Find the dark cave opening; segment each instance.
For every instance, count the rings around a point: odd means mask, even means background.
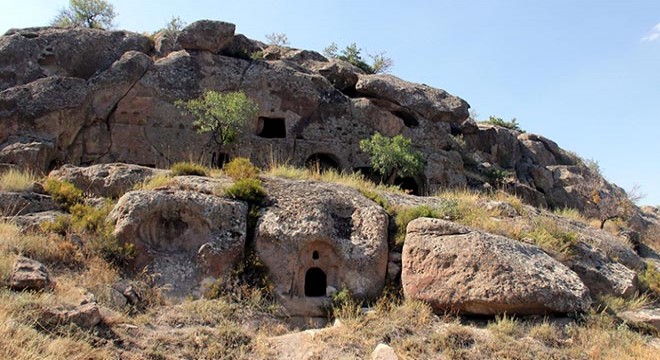
[[[326,295],[327,279],[326,273],[318,267],[314,267],[307,270],[305,277],[305,296],[310,297],[321,297]]]

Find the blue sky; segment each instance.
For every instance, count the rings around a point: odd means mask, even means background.
[[[493,115],[507,119],[515,117],[525,130],[551,138],[564,148],[598,161],[605,176],[627,190],[638,184],[647,196],[640,202],[660,206],[660,0],[601,1],[589,0],[537,0],[347,1],[217,1],[114,0],[118,28],[151,32],[162,27],[174,15],[189,23],[204,18],[234,22],[238,32],[262,41],[268,33],[285,33],[294,47],[321,50],[333,41],[343,46],[355,41],[366,51],[373,53],[383,51],[396,62],[391,73],[405,79],[442,88],[465,99],[482,118]],[[46,25],[68,0],[36,0],[4,1],[0,2],[0,34],[10,28]]]

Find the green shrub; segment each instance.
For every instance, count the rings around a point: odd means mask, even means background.
[[[233,185],[226,189],[225,194],[229,197],[235,199],[243,200],[252,203],[260,203],[266,195],[265,189],[264,189],[260,180],[251,178],[241,179],[236,181]]]
[[[189,162],[180,162],[174,164],[170,169],[172,172],[172,176],[192,175],[193,176],[208,176],[209,170],[208,168],[202,165]]]
[[[50,178],[45,181],[44,188],[49,195],[51,195],[56,203],[68,211],[74,204],[82,203],[83,199],[83,192],[70,182],[66,181]]]
[[[503,119],[498,117],[490,116],[488,120],[484,122],[486,123],[506,128],[512,130],[522,132],[524,133],[525,131],[521,129],[515,118],[514,118],[510,121],[503,120]]]
[[[393,215],[395,211],[394,210],[387,199],[383,197],[380,193],[374,190],[366,188],[359,188],[360,193],[366,197],[370,199],[386,210],[388,214]]]
[[[335,318],[348,319],[353,319],[359,317],[361,313],[361,306],[360,302],[356,300],[350,290],[343,288],[343,289],[333,294],[331,304],[326,308],[326,312],[329,319]]]
[[[238,157],[225,164],[223,168],[224,173],[228,176],[236,180],[251,178],[256,178],[259,173],[259,169],[246,158]]]
[[[562,229],[555,222],[550,219],[541,219],[535,222],[533,230],[521,233],[521,238],[528,238],[533,240],[536,245],[552,255],[556,255],[573,256],[573,248],[577,243],[577,234],[573,232]]]
[[[642,291],[648,292],[652,293],[655,297],[660,298],[660,271],[658,271],[654,264],[649,261],[644,271],[639,272],[639,277],[640,287]]]
[[[135,248],[133,244],[129,243],[122,243],[115,237],[111,234],[99,234],[95,236],[92,236],[89,240],[89,249],[107,261],[118,266],[123,266],[129,263],[135,256]]]

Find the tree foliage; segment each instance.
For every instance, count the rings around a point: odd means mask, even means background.
[[[208,90],[199,98],[186,101],[177,100],[176,105],[189,111],[196,119],[193,124],[197,127],[198,133],[210,133],[211,137],[209,142],[212,141],[221,146],[229,144],[245,130],[249,119],[256,116],[258,109],[257,105],[242,92],[238,92],[220,93],[212,90]]]
[[[371,65],[364,60],[361,54],[362,49],[358,47],[356,43],[352,43],[342,50],[340,52],[337,44],[334,42],[325,48],[323,52],[326,57],[334,58],[346,61],[359,68],[369,74],[384,73],[389,72],[394,63],[392,59],[385,56],[385,52],[381,52],[376,54],[368,54],[368,56],[372,61]]]
[[[62,8],[53,20],[50,25],[64,27],[85,27],[97,29],[108,29],[113,27],[113,22],[116,16],[113,5],[107,1],[101,0],[70,0],[68,8]]]
[[[507,121],[501,118],[493,116],[490,116],[486,123],[506,128],[512,130],[524,133],[525,132],[519,125],[516,118],[512,118],[511,121]]]
[[[379,133],[375,133],[371,138],[360,140],[360,149],[370,155],[372,167],[386,179],[386,183],[393,184],[398,176],[415,176],[423,171],[424,165],[421,153],[413,149],[411,140],[401,135],[390,138],[384,136]]]

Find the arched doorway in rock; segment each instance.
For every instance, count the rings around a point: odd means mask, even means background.
[[[310,168],[314,170],[318,169],[321,172],[327,171],[332,169],[338,172],[341,170],[339,162],[334,155],[323,153],[314,153],[305,161],[306,167]]]
[[[307,270],[305,277],[305,282],[304,286],[305,296],[310,297],[319,297],[326,296],[327,277],[324,271],[317,267],[312,267]]]

